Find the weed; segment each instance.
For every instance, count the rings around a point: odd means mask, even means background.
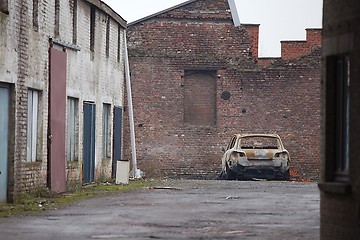
[[[123,191],[127,191],[151,186],[159,181],[153,180],[148,181],[142,180],[135,180],[126,185],[117,185],[109,182],[103,183],[96,183],[76,188],[74,191],[60,194],[53,192],[46,188],[40,188],[28,193],[23,193],[17,196],[13,204],[0,204],[0,217],[22,216],[41,212],[45,210],[57,208],[61,206],[65,206],[84,199],[111,194]]]

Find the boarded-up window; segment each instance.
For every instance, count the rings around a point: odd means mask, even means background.
[[[28,99],[27,120],[27,161],[30,162],[35,162],[37,159],[37,150],[38,128],[38,124],[39,102],[39,92],[35,90],[29,89],[28,92]]]
[[[103,154],[103,158],[109,158],[111,157],[110,144],[110,119],[111,105],[109,104],[103,104],[103,125],[102,129],[103,131],[102,142]]]
[[[78,159],[78,99],[69,97],[67,101],[67,138],[66,155],[67,161],[77,161]]]
[[[216,124],[216,71],[185,71],[184,84],[184,122],[189,124],[203,126],[210,126]]]

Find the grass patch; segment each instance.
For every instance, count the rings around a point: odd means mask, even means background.
[[[38,189],[36,191],[29,193],[24,193],[16,197],[15,202],[10,204],[0,204],[0,217],[23,216],[31,214],[36,214],[51,209],[55,209],[59,207],[68,205],[81,200],[94,197],[104,196],[123,191],[128,191],[152,186],[159,181],[153,180],[135,180],[126,185],[118,185],[110,183],[99,183],[78,187],[75,191],[59,194],[50,191],[46,188]]]

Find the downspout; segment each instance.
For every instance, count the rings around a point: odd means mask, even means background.
[[[141,178],[141,172],[137,167],[136,148],[135,139],[134,118],[133,112],[132,95],[130,76],[129,62],[127,46],[126,30],[124,33],[125,53],[125,71],[126,83],[128,102],[129,113],[130,133],[131,142],[132,162],[132,169],[131,173],[133,178],[138,179],[136,178]]]

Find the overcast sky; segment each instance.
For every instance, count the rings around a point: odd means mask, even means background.
[[[322,28],[322,4],[323,0],[235,0],[241,23],[249,23],[260,24],[259,56],[264,57],[276,57],[280,56],[280,40],[305,40],[305,28]],[[112,8],[129,23],[152,14],[187,1],[181,0],[102,0]]]

